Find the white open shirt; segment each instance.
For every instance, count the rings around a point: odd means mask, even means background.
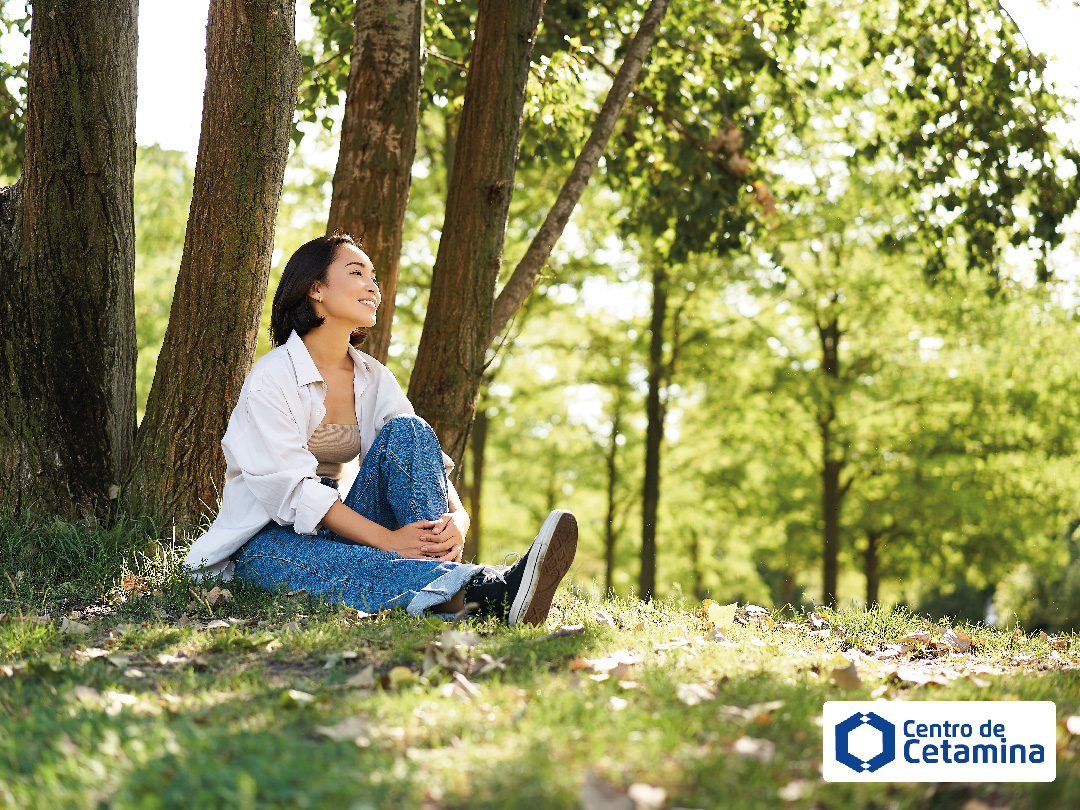
[[[245,381],[221,443],[226,461],[226,473],[219,512],[210,529],[193,543],[183,563],[198,576],[214,573],[231,580],[234,567],[230,557],[271,520],[293,527],[298,534],[313,535],[330,506],[349,492],[363,459],[383,425],[394,416],[415,414],[413,407],[390,370],[370,356],[351,347],[348,351],[354,362],[354,398],[362,448],[358,458],[345,466],[339,490],[322,484],[316,470],[318,462],[307,446],[310,438],[325,416],[326,384],[299,335],[294,330],[285,345],[270,351],[253,366]],[[443,453],[447,474],[453,469],[453,461]]]

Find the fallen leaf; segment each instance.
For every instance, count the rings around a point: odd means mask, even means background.
[[[713,602],[706,607],[706,617],[713,626],[723,632],[731,625],[734,619],[738,606],[738,602],[722,606],[717,603]]]
[[[94,647],[75,651],[75,657],[89,659],[108,656],[110,653],[108,650]]]
[[[778,797],[787,802],[794,802],[799,800],[805,795],[809,785],[808,780],[796,779],[786,785],[778,790]]]
[[[106,660],[111,664],[119,668],[126,668],[130,663],[130,659],[128,656],[118,653],[114,653],[106,657]]]
[[[79,702],[86,703],[96,702],[100,700],[101,695],[98,691],[85,685],[80,684],[75,686],[73,692],[75,697]]]
[[[453,677],[448,683],[443,685],[440,689],[440,694],[444,697],[457,697],[465,699],[470,699],[481,695],[480,690],[473,684],[460,672],[455,672]]]
[[[851,662],[846,666],[842,666],[834,667],[830,673],[830,679],[839,686],[845,689],[855,689],[860,687],[862,683],[856,662]]]
[[[506,670],[506,656],[496,659],[488,653],[482,653],[473,664],[468,674],[472,676],[482,675],[494,670]]]
[[[308,591],[305,587],[288,592],[286,595],[291,601],[297,601],[306,598],[308,595]]]
[[[586,773],[581,792],[581,802],[583,810],[636,810],[635,803],[632,798],[604,777],[589,769]]]
[[[716,699],[717,693],[715,688],[706,684],[696,683],[678,683],[676,686],[676,697],[688,706],[693,706],[705,701],[711,701]]]
[[[215,629],[225,629],[230,627],[229,622],[218,619],[214,619],[206,625],[206,629],[210,630]]]
[[[902,635],[897,641],[902,644],[924,645],[930,642],[932,637],[930,632],[918,631]]]
[[[90,632],[90,628],[88,625],[77,622],[65,617],[62,621],[60,628],[61,632],[68,633],[75,635],[84,635]]]
[[[772,741],[744,736],[735,740],[731,748],[737,755],[754,758],[763,763],[769,763],[773,760],[775,753],[775,745]]]
[[[352,688],[372,688],[375,683],[373,665],[368,665],[358,672],[348,678],[345,682],[346,686]]]
[[[828,620],[824,617],[818,614],[811,612],[808,616],[808,622],[811,628],[816,631],[819,631],[828,626]]]
[[[1020,653],[1012,656],[1011,661],[1014,664],[1025,664],[1032,663],[1035,659],[1034,657],[1028,654]]]
[[[595,621],[602,625],[611,627],[615,627],[616,625],[614,618],[608,613],[602,610],[593,610],[592,615]]]
[[[142,678],[146,676],[143,671],[133,667],[128,667],[124,672],[124,677],[135,678]]]
[[[945,629],[943,633],[944,640],[947,645],[958,652],[965,653],[969,652],[971,648],[971,636],[962,630]]]
[[[1052,637],[1048,638],[1048,642],[1053,649],[1059,651],[1067,651],[1070,645],[1071,640],[1069,636],[1063,636],[1059,637]]]
[[[410,669],[404,666],[394,666],[382,680],[384,688],[393,688],[403,683],[408,683],[417,680],[416,674]]]
[[[301,627],[298,621],[291,621],[282,625],[282,632],[300,632]]]
[[[909,666],[899,666],[892,677],[901,681],[918,685],[948,685],[949,681],[944,677],[938,674],[930,672],[926,670]]]
[[[573,635],[583,634],[586,628],[582,625],[564,625],[557,630],[536,639],[537,643]]]
[[[130,592],[144,592],[149,590],[143,577],[135,575],[129,574],[124,577],[122,584],[122,590]]]
[[[366,718],[360,715],[355,715],[344,719],[331,726],[315,726],[315,732],[335,741],[352,740],[358,747],[367,747],[371,745],[373,734],[370,724]]]
[[[665,805],[667,798],[667,792],[663,788],[642,783],[632,783],[627,790],[627,795],[633,803],[634,810],[661,810]]]
[[[309,693],[300,690],[292,689],[288,689],[282,693],[279,699],[279,705],[286,708],[296,707],[306,705],[315,701],[316,697]]]
[[[609,697],[609,706],[614,711],[620,711],[624,709],[628,706],[628,701],[622,698],[615,696]]]
[[[231,593],[228,589],[224,589],[219,586],[216,586],[208,591],[202,591],[201,597],[209,606],[213,607],[224,602],[229,602],[233,601],[233,597]]]

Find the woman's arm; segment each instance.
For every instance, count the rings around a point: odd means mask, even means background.
[[[432,529],[438,525],[438,521],[417,521],[406,525],[395,531],[387,529],[357,513],[338,500],[329,507],[320,524],[340,536],[355,543],[393,552],[403,557],[417,559],[432,556],[420,550],[430,538]]]

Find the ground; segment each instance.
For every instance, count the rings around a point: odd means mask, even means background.
[[[174,580],[166,589],[130,572],[121,585],[92,600],[10,580],[9,598],[0,603],[0,808],[62,808],[584,808],[588,810],[683,808],[1065,808],[1080,807],[1080,657],[1075,638],[949,624],[899,612],[847,610],[805,614],[729,606],[612,600],[597,602],[570,588],[560,590],[547,625],[535,628],[356,613],[295,593],[266,594],[231,584],[197,587]],[[1045,784],[832,784],[821,781],[821,708],[827,699],[1053,700],[1057,705],[1057,781]]]

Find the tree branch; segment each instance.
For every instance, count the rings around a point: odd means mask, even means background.
[[[495,302],[489,332],[489,342],[500,333],[533,289],[555,243],[560,237],[591,176],[604,152],[646,56],[651,47],[670,0],[652,0],[594,124],[593,130],[581,151],[570,174],[564,183],[555,202],[529,247]]]

